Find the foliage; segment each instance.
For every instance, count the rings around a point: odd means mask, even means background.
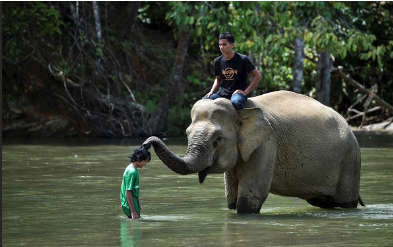
[[[168,133],[171,136],[183,136],[185,135],[185,131],[188,126],[190,123],[191,117],[190,108],[188,107],[180,109],[179,110],[176,106],[172,106],[169,112],[167,123],[167,127]]]
[[[201,74],[197,71],[196,70],[193,74],[188,76],[187,79],[191,84],[192,85],[203,86],[207,86],[207,83],[205,81],[201,81]]]
[[[9,6],[3,9],[2,20],[2,29],[3,39],[5,40],[3,48],[3,55],[8,59],[15,62],[23,60],[32,50],[30,42],[26,42],[26,40],[22,38],[25,32],[30,34],[32,39],[39,39],[45,36],[58,35],[62,34],[61,28],[64,24],[60,17],[60,14],[54,7],[41,2],[26,2],[25,4],[21,5],[14,3],[9,3]]]
[[[393,102],[393,17],[391,2],[257,2],[243,1],[153,2],[141,2],[134,30],[126,25],[116,26],[118,19],[127,14],[127,3],[117,2],[98,2],[103,40],[98,44],[91,4],[87,2],[4,2],[2,19],[3,49],[3,78],[8,79],[4,81],[3,94],[7,96],[16,93],[31,99],[37,96],[28,95],[33,89],[39,90],[37,81],[47,81],[51,86],[41,90],[40,96],[45,95],[50,103],[55,98],[66,106],[77,122],[85,122],[85,126],[95,126],[97,135],[124,136],[147,135],[144,126],[168,87],[171,68],[176,57],[172,37],[176,38],[191,30],[190,46],[182,81],[184,90],[174,101],[179,106],[170,108],[167,128],[171,135],[184,135],[184,130],[189,120],[189,113],[193,103],[209,90],[213,81],[211,71],[213,59],[220,55],[217,43],[219,34],[228,31],[235,35],[235,50],[249,56],[264,76],[255,93],[260,94],[277,90],[288,89],[292,79],[292,69],[294,61],[294,39],[299,38],[304,40],[305,47],[304,54],[303,93],[313,96],[315,90],[316,64],[320,51],[330,50],[333,67],[341,66],[343,70],[367,88],[377,85],[379,95],[388,102]],[[343,114],[362,96],[340,79],[332,76],[332,106]],[[119,32],[128,33],[125,39],[117,37]],[[17,86],[22,77],[27,86]],[[37,65],[44,76],[38,74]]]

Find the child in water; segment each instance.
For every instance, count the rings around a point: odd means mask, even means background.
[[[131,162],[131,164],[127,166],[124,172],[121,187],[120,198],[123,211],[128,218],[133,219],[140,219],[141,205],[139,201],[139,175],[138,168],[142,168],[150,161],[151,157],[150,152],[142,147],[138,147],[129,157]]]

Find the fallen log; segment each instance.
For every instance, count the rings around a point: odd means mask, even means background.
[[[363,117],[366,113],[369,113],[374,112],[378,110],[381,110],[382,107],[381,106],[377,106],[369,110],[366,111],[368,112],[361,112],[354,109],[349,109],[348,112],[354,112],[357,114],[353,116],[348,116],[346,120],[348,120],[346,121],[352,120],[359,117]]]
[[[372,92],[368,90],[363,86],[359,83],[357,82],[348,75],[345,75],[340,69],[334,68],[336,69],[332,69],[331,73],[337,74],[339,76],[347,82],[355,87],[360,91],[370,96],[381,106],[387,110],[393,113],[393,106],[388,103],[376,95]]]

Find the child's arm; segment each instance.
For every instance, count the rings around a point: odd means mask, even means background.
[[[130,190],[127,190],[126,193],[127,200],[130,207],[132,219],[139,219],[138,215],[135,209],[135,207],[133,201],[132,195]]]

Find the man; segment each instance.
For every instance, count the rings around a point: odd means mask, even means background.
[[[234,36],[227,32],[226,32],[219,35],[219,47],[222,55],[214,60],[214,73],[216,77],[211,90],[204,98],[213,100],[222,97],[230,99],[236,110],[240,110],[244,108],[244,105],[247,101],[247,96],[256,86],[261,79],[261,75],[249,58],[241,53],[234,52]],[[247,83],[247,78],[249,72],[253,78],[249,85]]]

